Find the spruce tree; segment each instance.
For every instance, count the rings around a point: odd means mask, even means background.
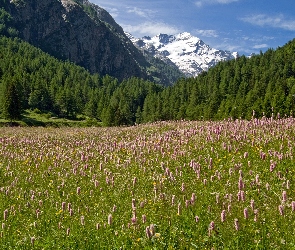
[[[19,95],[17,85],[13,80],[12,82],[8,83],[7,82],[6,88],[4,93],[3,102],[3,117],[11,121],[19,119],[21,116],[21,110],[22,112],[21,105],[20,97]]]

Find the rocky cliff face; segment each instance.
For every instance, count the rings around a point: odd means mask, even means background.
[[[134,46],[131,41],[127,38],[122,29],[105,10],[92,4],[86,0],[11,0],[9,4],[9,8],[15,22],[21,38],[33,45],[54,56],[61,59],[67,59],[77,64],[86,68],[93,73],[97,72],[102,75],[108,74],[121,79],[133,76],[148,78],[143,68],[148,64],[143,56]]]

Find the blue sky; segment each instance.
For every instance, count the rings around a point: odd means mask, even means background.
[[[295,0],[147,0],[127,0],[123,1],[109,0],[89,0],[94,3],[107,10],[124,30],[139,38],[146,35],[153,36],[161,33],[172,34],[183,32],[189,32],[193,35],[198,37],[213,48],[239,52],[241,54],[259,53],[261,49],[264,53],[268,48],[275,48],[282,46],[295,37]]]

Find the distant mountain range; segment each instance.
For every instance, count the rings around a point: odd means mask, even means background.
[[[134,38],[130,34],[126,34],[121,27],[106,10],[86,0],[13,0],[9,1],[3,0],[0,4],[9,14],[12,21],[0,20],[4,28],[0,28],[0,34],[17,36],[25,41],[59,59],[68,60],[87,69],[92,73],[113,76],[121,80],[135,76],[164,85],[171,85],[181,77],[189,76],[195,76],[222,61],[236,58],[238,53],[212,49],[201,40],[187,33],[172,35],[161,34],[154,37],[145,37],[141,39]]]
[[[171,67],[162,61],[141,53],[126,36],[121,26],[117,24],[110,14],[102,8],[86,0],[10,0],[12,1],[1,0],[0,5],[10,16],[8,19],[4,14],[0,16],[4,20],[0,20],[1,27],[0,31],[0,35],[16,36],[36,47],[59,59],[68,60],[87,69],[92,73],[97,73],[100,75],[109,75],[117,78],[121,81],[134,76],[155,82],[164,85],[172,85],[177,79],[184,75],[175,67]],[[13,35],[11,30],[14,30]]]
[[[140,39],[134,37],[130,34],[127,35],[137,48],[156,57],[161,59],[167,63],[172,63],[176,65],[187,77],[196,76],[202,72],[207,71],[210,67],[215,66],[218,62],[223,61],[234,59],[238,57],[238,52],[232,52],[220,50],[212,48],[206,44],[200,39],[191,35],[190,33],[185,32],[180,34],[172,35],[162,34],[152,37],[146,36]]]

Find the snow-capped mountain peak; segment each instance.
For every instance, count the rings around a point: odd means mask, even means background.
[[[188,76],[196,76],[202,72],[207,70],[211,67],[215,65],[220,61],[223,61],[237,58],[238,56],[237,52],[232,53],[228,51],[218,50],[214,49],[207,45],[200,39],[194,36],[187,32],[174,35],[160,34],[156,36],[152,37],[147,36],[140,39],[137,39],[128,34],[129,37],[135,45],[142,50],[149,51],[153,56],[158,57],[166,61],[168,59],[174,63],[180,70]]]

